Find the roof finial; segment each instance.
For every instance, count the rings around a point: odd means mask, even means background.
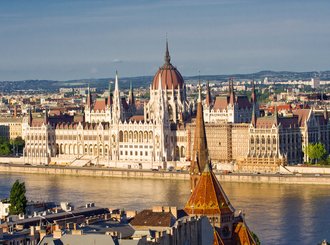
[[[167,33],[166,34],[166,45],[165,60],[165,64],[170,64],[170,60],[171,60],[169,52],[168,44]]]

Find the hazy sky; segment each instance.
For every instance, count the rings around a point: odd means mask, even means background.
[[[168,36],[172,62],[184,76],[202,74],[249,73],[267,69],[300,71],[311,70],[328,70],[330,62],[330,1],[308,0],[177,0],[170,1],[146,0],[58,0],[54,1],[36,0],[8,0],[0,2],[0,80],[47,79],[56,79],[63,80],[85,78],[113,77],[117,68],[120,76],[153,75],[163,63],[166,32]]]

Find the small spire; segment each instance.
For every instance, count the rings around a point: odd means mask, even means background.
[[[230,104],[233,105],[235,104],[235,94],[234,89],[233,80],[231,77],[229,84],[230,82],[229,88],[230,86]]]
[[[255,85],[254,80],[252,80],[252,84],[251,99],[251,103],[256,103],[257,101],[257,99],[255,91]]]
[[[167,36],[166,39],[166,45],[165,60],[165,64],[169,65],[170,64],[170,60],[171,60],[169,52],[168,43]]]
[[[91,108],[92,100],[90,90],[90,86],[88,82],[88,88],[87,101],[87,105],[90,109]]]
[[[118,76],[118,72],[116,69],[115,83],[115,91],[119,90]]]
[[[32,116],[32,108],[29,109],[29,112],[28,123],[30,127],[32,124],[33,117]]]
[[[206,98],[205,102],[208,107],[211,105],[212,101],[210,90],[209,85],[209,81],[207,81],[206,88]]]

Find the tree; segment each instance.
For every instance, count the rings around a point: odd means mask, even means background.
[[[10,142],[13,147],[11,148],[14,148],[16,151],[13,153],[17,152],[21,152],[19,153],[23,152],[23,149],[25,145],[25,141],[19,136],[18,137],[12,140],[10,141],[12,142]]]
[[[21,183],[17,180],[16,180],[11,189],[10,194],[10,205],[9,210],[10,214],[12,214],[16,215],[21,213],[25,213],[25,212],[27,201],[25,194],[26,192],[25,183],[23,182]]]
[[[327,154],[327,152],[324,145],[321,143],[317,143],[313,144],[309,144],[305,147],[304,152],[308,156],[311,161],[316,160],[316,162],[321,159],[324,159]]]
[[[4,137],[0,137],[0,156],[6,156],[10,154],[11,153],[10,148],[10,144],[8,140],[9,139],[7,139]]]

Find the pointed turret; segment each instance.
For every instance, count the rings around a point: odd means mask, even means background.
[[[113,103],[112,98],[113,100],[112,95],[111,86],[111,82],[109,82],[109,85],[108,94],[109,92],[107,102],[107,106],[110,108]]]
[[[228,82],[230,83],[229,87],[230,85],[230,97],[229,101],[230,105],[234,106],[233,105],[235,104],[235,95],[233,81],[232,79]]]
[[[32,122],[33,118],[32,113],[32,108],[29,109],[28,121],[28,125],[31,126],[32,126]]]
[[[129,98],[129,102],[128,100],[130,106],[134,106],[135,104],[135,100],[133,91],[132,82],[130,82]]]
[[[44,124],[47,125],[49,121],[48,113],[48,109],[46,107],[44,117]]]
[[[118,76],[118,72],[116,69],[115,82],[115,91],[119,91],[119,85]]]
[[[252,83],[251,98],[251,103],[255,104],[257,101],[257,99],[255,89],[255,84],[253,80],[252,79]]]
[[[208,164],[209,160],[208,150],[207,145],[205,128],[203,116],[203,111],[201,95],[201,88],[199,85],[199,95],[197,103],[197,108],[196,123],[194,139],[193,152],[190,170],[191,178],[191,189],[192,191],[195,187],[199,178],[199,177],[203,170],[206,164]]]
[[[118,73],[116,70],[115,84],[115,88],[113,98],[112,115],[113,121],[114,123],[118,123],[119,121],[123,120],[123,107],[122,102],[120,97],[119,84],[118,77]]]
[[[168,44],[168,40],[166,38],[166,45],[165,58],[164,56],[165,63],[166,65],[170,65],[171,58],[169,52]]]
[[[209,85],[209,81],[207,81],[206,88],[206,96],[205,103],[207,107],[210,107],[211,103],[212,105],[212,101]]]
[[[90,92],[90,87],[88,83],[88,91],[86,104],[87,108],[91,109],[92,101],[91,93]]]

